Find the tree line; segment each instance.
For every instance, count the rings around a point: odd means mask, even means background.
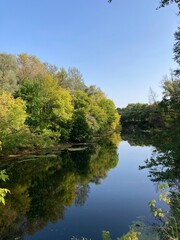
[[[163,88],[163,97],[161,101],[156,101],[150,104],[140,104],[142,103],[129,104],[124,108],[118,108],[118,112],[121,114],[121,118],[122,128],[124,130],[127,128],[138,128],[143,130],[160,129],[158,130],[167,129],[173,127],[177,127],[179,130],[180,114],[180,81],[178,77],[173,77],[172,79],[168,78],[164,81],[162,86]]]
[[[25,53],[16,55],[5,53],[0,53],[0,130],[1,134],[0,139],[0,145],[4,153],[16,151],[25,147],[48,147],[61,142],[86,142],[90,140],[94,137],[103,135],[114,131],[118,128],[120,116],[117,112],[114,102],[106,97],[100,88],[93,85],[89,87],[85,85],[82,74],[77,68],[71,67],[67,70],[63,67],[59,69],[57,66],[41,62],[36,56],[32,56]]]

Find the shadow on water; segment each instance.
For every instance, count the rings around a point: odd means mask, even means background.
[[[106,139],[99,143],[88,146],[84,150],[72,151],[64,150],[60,152],[34,156],[28,156],[17,159],[12,159],[10,163],[7,164],[5,160],[1,162],[0,169],[6,169],[8,175],[10,180],[5,183],[5,185],[11,192],[6,198],[6,203],[5,207],[0,204],[0,239],[4,240],[13,239],[23,239],[26,234],[33,234],[46,226],[50,222],[55,223],[60,219],[65,218],[66,210],[73,204],[80,206],[84,205],[88,197],[90,191],[90,187],[89,183],[100,184],[101,180],[106,178],[108,171],[116,166],[118,162],[117,145],[121,138],[114,135],[114,139]]]

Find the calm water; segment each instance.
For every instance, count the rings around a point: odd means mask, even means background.
[[[139,170],[139,165],[143,165],[145,160],[151,156],[152,151],[152,147],[130,146],[128,142],[122,141],[117,149],[113,145],[104,143],[100,145],[88,148],[84,151],[64,151],[58,154],[47,154],[41,157],[35,157],[23,158],[16,160],[7,167],[4,163],[0,168],[6,168],[10,179],[6,186],[11,190],[11,195],[7,197],[5,209],[1,205],[0,212],[0,239],[52,240],[69,240],[74,236],[91,238],[93,240],[100,240],[102,230],[109,230],[113,238],[120,236],[128,231],[131,224],[140,216],[144,216],[147,221],[150,221],[151,215],[148,205],[148,202],[153,199],[157,199],[159,194],[156,184],[150,181],[148,177],[148,170]]]

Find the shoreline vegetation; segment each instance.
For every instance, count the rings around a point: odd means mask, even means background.
[[[3,160],[7,161],[8,159],[12,159],[29,156],[34,155],[41,155],[53,153],[57,154],[58,153],[61,151],[82,151],[86,149],[88,147],[92,145],[98,144],[99,141],[100,143],[103,139],[111,137],[113,134],[117,135],[115,134],[119,135],[119,141],[116,143],[118,144],[121,138],[118,132],[111,132],[111,133],[103,135],[98,137],[94,137],[94,138],[86,142],[75,143],[71,142],[63,143],[59,143],[56,145],[49,148],[48,147],[44,148],[34,148],[30,147],[30,148],[19,149],[19,151],[13,154],[4,155],[0,155],[0,161]]]
[[[36,57],[24,53],[17,55],[4,53],[0,53],[0,120],[0,130],[1,134],[0,139],[0,155],[6,156],[18,153],[23,149],[31,149],[52,148],[60,144],[68,143],[77,143],[90,142],[97,138],[120,130],[120,116],[117,111],[114,102],[106,97],[99,87],[93,86],[89,87],[85,85],[83,77],[79,70],[73,66],[66,71],[62,66],[59,70],[57,66],[42,62]]]

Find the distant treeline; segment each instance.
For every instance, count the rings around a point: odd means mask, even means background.
[[[163,96],[162,100],[158,102],[156,101],[150,104],[142,104],[138,103],[134,104],[128,104],[128,106],[124,108],[119,108],[117,109],[121,117],[122,129],[125,130],[128,128],[138,128],[144,130],[159,129],[159,130],[163,129],[167,129],[173,127],[177,127],[178,132],[180,121],[180,79],[176,76],[171,77],[171,79],[166,78],[162,84],[163,90]]]
[[[37,57],[28,55],[24,53],[17,55],[2,53],[0,55],[0,120],[0,144],[1,150],[5,153],[14,152],[25,147],[48,147],[61,142],[86,142],[90,140],[95,136],[99,136],[116,130],[119,126],[120,117],[112,100],[108,99],[102,91],[95,86],[86,87],[82,75],[78,69],[73,67],[66,70],[47,63],[42,63]]]

